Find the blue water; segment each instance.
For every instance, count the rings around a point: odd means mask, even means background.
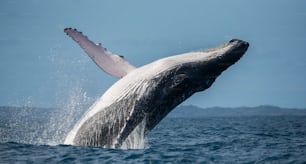
[[[254,116],[252,117],[214,117],[192,118],[165,118],[148,136],[146,140],[146,148],[139,150],[120,150],[97,148],[68,146],[59,144],[52,146],[40,141],[46,140],[42,133],[46,129],[43,120],[38,120],[32,119],[28,122],[23,124],[1,119],[0,124],[0,163],[123,163],[188,163],[252,163],[256,162],[263,163],[306,163],[306,116],[280,116],[258,117]]]

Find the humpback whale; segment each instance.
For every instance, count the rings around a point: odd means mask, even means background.
[[[151,130],[174,108],[195,93],[209,88],[220,74],[229,67],[238,61],[248,49],[249,44],[245,41],[237,39],[233,39],[219,47],[206,50],[196,51],[163,58],[138,68],[132,65],[124,59],[124,57],[113,53],[105,48],[100,44],[96,44],[88,39],[85,35],[75,29],[65,27],[64,32],[77,42],[86,53],[102,70],[111,75],[120,79],[110,87],[88,110],[68,134],[65,140],[64,144],[68,144],[80,146],[87,146],[111,148],[121,148],[135,130],[142,129],[142,133],[146,134]]]

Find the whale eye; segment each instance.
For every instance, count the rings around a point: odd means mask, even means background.
[[[181,87],[188,83],[189,79],[187,75],[185,74],[179,74],[177,75],[172,79],[172,83],[170,88],[183,88]]]

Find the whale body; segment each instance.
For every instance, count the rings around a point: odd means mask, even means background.
[[[88,110],[85,114],[68,134],[65,140],[65,144],[81,146],[88,146],[112,148],[121,148],[122,146],[134,131],[140,128],[142,129],[142,133],[146,134],[151,130],[174,108],[195,93],[209,88],[221,73],[240,59],[247,50],[249,45],[246,41],[234,39],[216,48],[200,51],[190,52],[178,55],[163,58],[138,68],[127,62],[122,56],[114,54],[103,47],[99,44],[95,44],[80,32],[75,29],[69,28],[65,28],[65,33],[78,43],[99,67],[106,72],[120,79],[109,88]]]

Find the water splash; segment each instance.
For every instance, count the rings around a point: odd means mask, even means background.
[[[66,98],[62,99],[62,104],[61,108],[42,108],[25,106],[17,107],[1,107],[0,112],[0,142],[13,142],[29,144],[48,145],[55,145],[62,144],[66,134],[81,116],[87,108],[86,104],[91,101],[91,98],[87,96],[86,91],[85,93],[81,86],[71,87],[71,91],[67,93],[68,95]],[[24,103],[27,105],[31,105],[31,103]]]
[[[74,142],[81,145],[91,145],[93,140],[103,142],[104,148],[117,148],[126,149],[143,149],[145,146],[145,137],[146,119],[144,118],[129,135],[122,144],[118,142],[122,133],[122,131],[125,127],[127,123],[129,113],[126,109],[126,105],[131,103],[117,103],[117,106],[112,106],[112,108],[105,108],[101,107],[101,108],[97,105],[100,101],[98,100],[87,112],[82,118],[69,133],[66,138],[64,144],[74,144]],[[83,129],[79,129],[84,123],[85,127],[89,124],[90,127]],[[97,111],[92,109],[101,109],[98,111],[102,112],[95,115],[95,111]],[[80,135],[77,135],[78,132],[84,135],[86,135],[85,138],[80,137]],[[101,129],[107,129],[105,132],[101,131]],[[85,123],[85,122],[90,120],[90,123]],[[90,117],[87,115],[93,115]],[[103,126],[103,128],[100,127]]]
[[[87,104],[90,99],[80,86],[75,86],[77,87],[72,88],[66,100],[63,104],[62,108],[56,110],[51,114],[47,124],[47,128],[46,129],[42,134],[42,142],[47,144],[50,145],[55,145],[62,144],[64,140],[66,135],[73,126],[81,116],[87,108],[88,107],[84,104]]]
[[[146,144],[145,129],[146,123],[145,118],[133,131],[123,143],[121,147],[119,148],[124,149],[144,149]]]
[[[56,104],[57,108],[51,113],[48,119],[45,130],[42,133],[39,143],[44,144],[53,145],[62,144],[65,138],[65,136],[86,110],[93,99],[87,95],[82,86],[87,82],[87,78],[86,73],[82,73],[86,67],[87,59],[81,56],[73,58],[67,58],[70,57],[62,53],[64,52],[61,43],[50,48],[50,53],[48,57],[49,60],[54,67],[54,71],[52,77],[55,81],[56,84],[55,93]],[[73,70],[76,66],[79,73],[77,76],[74,72],[69,72],[69,70]],[[67,65],[73,67],[72,69],[67,69]]]
[[[49,59],[52,64],[54,64],[54,71],[51,79],[54,80],[57,85],[54,89],[56,100],[56,108],[53,108],[51,112],[47,114],[38,121],[31,117],[31,113],[28,113],[27,109],[20,111],[26,116],[24,120],[15,119],[12,124],[12,127],[21,129],[20,133],[16,133],[14,141],[22,143],[35,144],[41,144],[54,145],[63,144],[66,136],[88,108],[93,101],[93,98],[89,97],[82,87],[85,82],[86,84],[87,78],[86,73],[82,73],[86,64],[87,60],[79,59],[65,59],[61,53],[61,45],[57,45],[56,47],[50,49],[50,54]],[[121,148],[124,149],[143,149],[145,146],[145,121],[142,121],[126,139]],[[77,65],[78,69],[81,73],[81,76],[75,76],[65,70],[67,63],[73,65]],[[33,106],[32,101],[32,97],[29,97],[25,104],[28,106]],[[114,115],[114,117],[118,117],[118,115]],[[36,114],[34,111],[33,115]],[[39,114],[36,116],[40,117]]]

